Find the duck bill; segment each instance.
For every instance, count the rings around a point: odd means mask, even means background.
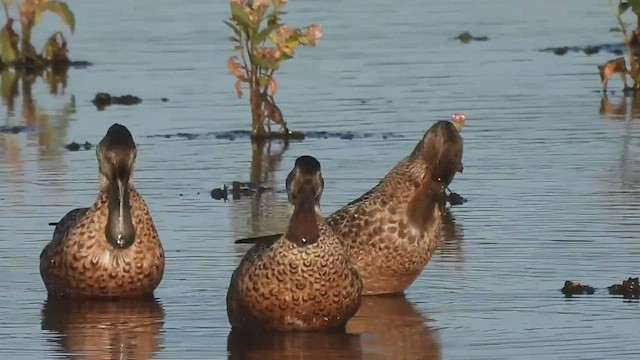
[[[298,193],[297,198],[294,204],[293,212],[290,221],[288,230],[286,235],[287,239],[299,245],[309,245],[317,242],[320,236],[319,231],[317,209],[314,193],[311,191],[302,191]]]
[[[131,209],[129,191],[129,175],[116,177],[112,182],[109,200],[109,213],[106,232],[107,238],[112,245],[119,248],[125,248],[131,245],[134,241],[135,233],[132,221]]]
[[[460,119],[455,121],[454,122],[454,126],[458,132],[461,132],[463,128],[465,125],[465,120]]]
[[[128,199],[125,199],[125,194],[129,193],[128,192],[128,181],[126,181],[120,178],[118,178],[116,182],[117,184],[118,190],[118,194],[119,212],[121,216],[119,218],[119,228],[121,229],[124,227],[123,222],[123,218],[125,203]]]

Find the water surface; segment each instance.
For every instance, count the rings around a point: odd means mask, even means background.
[[[400,138],[312,139],[285,147],[275,142],[266,156],[244,139],[230,141],[204,135],[193,139],[156,136],[183,132],[197,134],[250,128],[247,100],[237,100],[225,62],[230,53],[224,19],[228,17],[228,3],[196,0],[182,6],[171,0],[106,2],[68,1],[77,14],[77,33],[69,40],[72,58],[96,63],[88,69],[70,70],[67,87],[54,93],[40,80],[3,105],[4,126],[35,126],[41,131],[0,135],[0,275],[1,357],[16,359],[51,358],[148,358],[169,359],[240,358],[308,359],[313,357],[379,359],[601,359],[639,354],[638,304],[600,293],[566,300],[558,290],[566,279],[581,280],[601,289],[637,273],[639,255],[640,149],[637,105],[614,94],[602,100],[596,67],[611,55],[569,54],[563,57],[537,51],[544,47],[609,43],[621,40],[608,29],[615,25],[605,1],[461,1],[451,2],[325,1],[291,0],[287,19],[293,25],[321,22],[326,34],[317,48],[300,50],[296,59],[282,67],[278,100],[292,129],[401,134]],[[283,230],[286,219],[286,197],[282,192],[285,177],[297,155],[312,154],[321,161],[326,182],[322,209],[328,214],[372,187],[396,162],[409,153],[430,124],[457,111],[466,113],[464,173],[455,179],[452,189],[470,200],[451,211],[456,223],[447,227],[440,249],[404,298],[366,298],[359,314],[348,325],[349,336],[292,335],[245,339],[231,335],[225,312],[225,295],[230,275],[247,247],[233,244],[235,238]],[[126,124],[139,146],[135,183],[150,207],[166,251],[167,271],[153,301],[98,305],[48,303],[38,270],[39,254],[54,230],[46,224],[59,219],[68,209],[91,204],[96,196],[97,166],[94,151],[68,152],[61,146],[72,141],[97,143],[114,121]],[[277,189],[256,199],[213,201],[207,191],[234,180],[247,181],[253,178]],[[134,107],[110,107],[98,113],[90,101],[98,91],[141,96],[145,102]],[[36,30],[35,41],[41,41],[60,24],[48,16]],[[466,30],[491,40],[463,45],[451,38]],[[609,87],[621,87],[615,78]]]

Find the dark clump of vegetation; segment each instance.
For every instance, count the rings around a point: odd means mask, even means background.
[[[478,37],[473,36],[470,32],[466,31],[453,38],[458,40],[463,43],[469,43],[472,41],[487,41],[490,39],[486,36],[482,36]]]
[[[467,202],[468,200],[460,195],[456,193],[452,192],[447,197],[447,201],[448,201],[450,205],[454,206],[459,205],[461,205]]]
[[[629,277],[627,280],[623,280],[621,284],[614,284],[608,288],[610,295],[620,295],[627,299],[640,299],[640,282],[638,277],[633,278]]]
[[[247,182],[233,181],[230,189],[226,184],[221,188],[217,188],[213,189],[210,193],[211,197],[215,200],[221,200],[228,201],[228,196],[231,195],[232,199],[236,200],[245,197],[252,197],[257,194],[260,194],[268,190],[273,190],[272,188],[268,188],[252,182]]]
[[[106,107],[112,105],[136,105],[141,103],[142,99],[138,97],[133,95],[113,96],[107,93],[101,92],[96,94],[92,102],[98,110],[102,110]],[[163,102],[167,101],[166,98],[161,99]]]
[[[599,53],[600,49],[600,48],[596,46],[591,46],[589,45],[585,47],[583,51],[586,55],[591,55]]]
[[[395,133],[384,132],[380,133],[364,133],[347,131],[343,132],[311,131],[307,131],[301,138],[296,137],[296,132],[291,132],[285,140],[301,140],[305,138],[326,139],[330,138],[344,140],[349,140],[369,138],[380,138],[384,139],[393,138],[401,138],[405,136]],[[248,138],[252,137],[251,131],[243,130],[235,130],[231,131],[214,132],[200,133],[179,133],[171,134],[149,135],[146,137],[177,138],[181,138],[189,140],[209,138],[232,140]],[[275,136],[271,139],[279,139]],[[274,133],[274,135],[278,135],[280,133]]]
[[[275,102],[278,86],[274,73],[279,70],[282,63],[293,58],[296,50],[300,46],[315,46],[322,36],[322,28],[317,24],[310,25],[305,28],[290,28],[282,22],[280,16],[286,14],[283,10],[287,0],[230,0],[231,18],[224,23],[231,29],[233,35],[228,38],[234,43],[233,51],[238,52],[240,56],[231,56],[226,63],[230,72],[236,79],[235,88],[239,99],[243,96],[243,86],[247,83],[249,90],[249,101],[252,117],[251,139],[260,141],[270,139],[305,138],[303,133],[289,130],[282,112]],[[271,133],[270,122],[280,125],[281,131]]]
[[[570,281],[565,281],[564,287],[561,290],[563,294],[567,297],[571,297],[575,295],[579,295],[586,294],[590,295],[594,294],[595,290],[594,288],[588,285],[583,285],[579,283]]]
[[[70,151],[89,150],[91,150],[93,146],[91,143],[87,142],[83,143],[85,144],[80,144],[76,142],[72,142],[64,146],[64,148]]]
[[[28,126],[0,126],[0,133],[9,134],[17,134],[27,132],[33,132],[37,131],[37,128]]]
[[[75,28],[75,21],[74,14],[65,2],[50,0],[40,0],[6,1],[2,1],[6,18],[5,24],[0,31],[0,68],[11,67],[29,70],[35,70],[48,67],[55,68],[67,68],[74,65],[68,58],[68,44],[63,34],[59,31],[54,32],[48,39],[39,53],[31,41],[33,29],[40,21],[45,13],[50,12],[57,14],[73,35]],[[19,22],[10,16],[10,5],[14,5],[19,15]],[[20,35],[15,31],[13,26],[16,21],[20,24]]]
[[[609,53],[618,56],[624,54],[625,49],[624,44],[621,43],[617,44],[604,44],[581,46],[573,46],[551,47],[541,49],[538,51],[545,52],[550,52],[556,55],[561,56],[565,55],[569,53],[577,53],[581,52],[587,55],[591,55],[602,52],[605,53]]]

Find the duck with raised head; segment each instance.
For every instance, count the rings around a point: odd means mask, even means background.
[[[92,207],[71,210],[56,225],[51,242],[45,246],[40,257],[40,273],[49,295],[60,297],[118,297],[151,295],[159,284],[163,276],[165,263],[164,252],[148,207],[142,197],[136,190],[133,183],[133,173],[137,154],[137,150],[131,134],[124,125],[113,124],[95,150],[99,166],[99,193]]]
[[[364,284],[363,295],[372,295],[402,293],[411,285],[424,269],[436,249],[441,233],[446,195],[445,189],[457,172],[462,171],[462,142],[459,136],[458,124],[448,121],[438,121],[428,129],[409,156],[400,161],[377,185],[363,195],[327,217],[326,222],[342,241]],[[236,243],[259,243],[268,242],[279,235],[264,236],[237,240]]]
[[[445,121],[439,121],[433,125],[431,136],[435,137],[431,142],[432,148],[428,150],[434,162],[434,168],[438,171],[433,175],[442,179],[446,186],[446,190],[449,191],[447,198],[452,205],[459,205],[467,201],[459,195],[451,191],[449,187],[454,178],[456,173],[462,173],[464,168],[462,163],[463,149],[463,140],[460,133],[465,124],[466,116],[460,113],[453,113],[451,122]]]
[[[320,163],[312,156],[302,156],[297,159],[294,167],[286,179],[286,189],[293,208],[287,231],[278,238],[256,244],[248,251],[232,275],[227,295],[227,311],[230,324],[234,330],[266,330],[288,332],[327,332],[344,330],[346,324],[359,308],[362,288],[362,282],[340,240],[323,219],[320,208],[320,200],[324,186]]]

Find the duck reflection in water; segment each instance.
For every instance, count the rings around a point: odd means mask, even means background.
[[[227,340],[228,359],[239,360],[304,360],[363,359],[359,335],[340,333],[274,333],[268,332],[262,333],[256,332],[248,333],[231,330]]]
[[[445,208],[443,216],[442,236],[436,252],[442,260],[440,261],[454,262],[459,264],[464,262],[464,251],[463,247],[464,237],[464,231],[463,224],[456,221],[454,216],[449,208]]]
[[[165,314],[161,303],[152,297],[143,298],[90,300],[80,299],[59,299],[49,298],[43,305],[41,313],[42,318],[41,325],[42,329],[55,333],[55,341],[59,346],[58,350],[75,359],[149,359],[154,357],[157,352],[161,350],[163,341],[161,333],[164,323]]]
[[[441,359],[441,345],[436,333],[426,324],[427,320],[406,298],[403,294],[397,295],[363,296],[361,306],[358,312],[347,325],[347,333],[352,334],[359,334],[362,351],[362,358],[375,360],[379,359],[410,360],[434,360]]]
[[[606,94],[603,94],[600,103],[599,114],[605,117],[610,118],[624,118],[627,113],[627,102],[626,97],[623,96],[618,104],[615,104],[611,102]]]
[[[288,333],[260,333],[246,334],[232,330],[228,337],[227,347],[230,359],[281,359],[285,360],[294,359],[304,360],[311,359],[352,359],[437,360],[441,359],[441,346],[436,333],[425,324],[426,320],[403,295],[383,295],[362,297],[362,304],[357,314],[348,322],[346,334]]]

